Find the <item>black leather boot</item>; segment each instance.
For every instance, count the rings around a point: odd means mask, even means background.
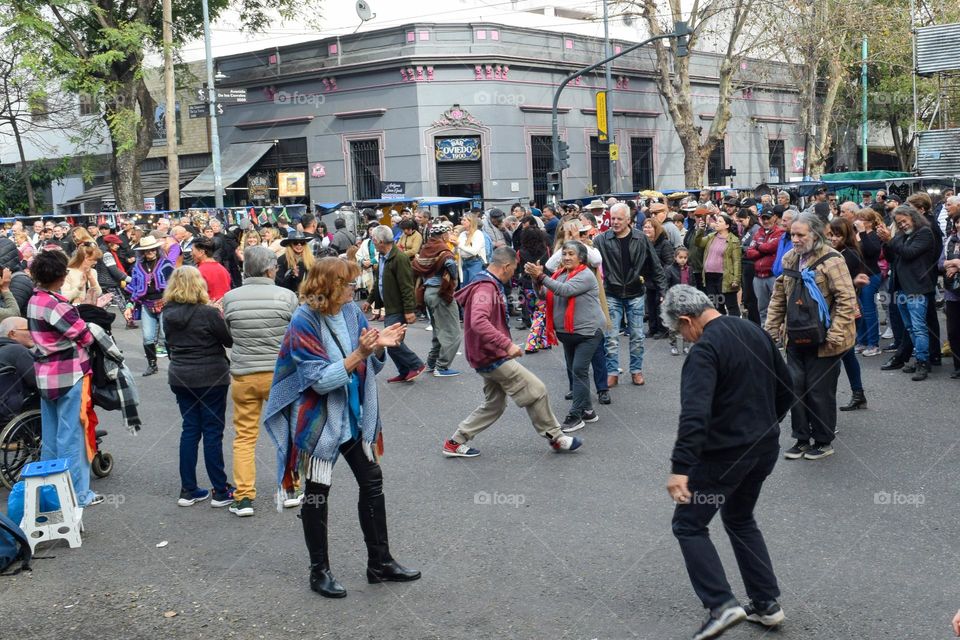
[[[880,368],[882,371],[886,371],[902,369],[904,365],[904,361],[896,356],[893,356],[884,363]]]
[[[930,366],[928,362],[922,361],[918,361],[916,364],[916,371],[911,378],[912,381],[923,381],[927,379],[930,370]]]
[[[849,403],[838,410],[842,411],[851,411],[867,407],[867,401],[865,397],[864,391],[853,391]]]
[[[158,373],[156,349],[156,344],[144,344],[144,351],[147,362],[147,370],[141,375],[144,377],[150,376],[154,374]]]
[[[324,597],[333,598],[344,598],[347,594],[345,589],[332,575],[329,566],[327,530],[327,519],[328,507],[326,497],[319,494],[315,494],[311,497],[324,499],[306,500],[301,510],[301,516],[306,544],[310,559],[310,588]]]
[[[368,559],[367,578],[369,583],[378,583],[388,581],[396,581],[401,582],[417,580],[421,577],[420,571],[406,568],[395,561],[390,554],[388,541],[385,508],[385,499],[382,494],[358,503],[359,520],[368,552]]]

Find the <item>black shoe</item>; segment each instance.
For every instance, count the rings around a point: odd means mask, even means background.
[[[372,567],[368,565],[367,572],[367,578],[369,583],[379,583],[388,581],[403,582],[418,580],[422,576],[420,571],[406,568],[401,565],[391,558],[389,561],[381,563],[378,567]]]
[[[158,373],[158,367],[155,361],[151,363],[148,363],[147,369],[143,372],[142,377],[147,377]]]
[[[310,588],[315,592],[327,598],[344,598],[347,594],[345,588],[335,579],[329,569],[318,566],[312,566],[310,577]]]
[[[893,343],[891,344],[886,346],[882,348],[882,352],[895,352],[899,350],[900,346],[900,345]]]
[[[598,392],[598,400],[600,404],[608,405],[611,404],[611,398],[610,394],[608,390],[602,390]]]
[[[736,601],[732,601],[731,603],[715,611],[711,612],[710,616],[697,633],[692,636],[692,640],[706,640],[719,637],[726,631],[746,619],[746,612]]]
[[[951,379],[960,379],[960,369],[953,371],[950,376]]]
[[[775,601],[758,603],[752,601],[744,607],[747,621],[757,623],[770,628],[774,627],[783,622],[785,616],[780,605]]]
[[[851,411],[867,407],[867,401],[864,392],[862,391],[853,391],[851,398],[848,404],[839,408],[840,411]]]
[[[906,363],[902,368],[901,372],[911,374],[917,371],[917,363],[914,361]]]
[[[567,400],[572,400],[573,396],[573,392],[571,391],[569,391],[565,394],[564,399]]]
[[[916,364],[916,371],[911,378],[912,381],[923,381],[927,379],[930,370],[928,362],[921,361]]]
[[[584,428],[585,424],[580,417],[574,414],[568,414],[561,426],[561,430],[565,433],[576,431]]]
[[[798,440],[795,445],[784,452],[785,459],[794,460],[803,457],[804,453],[811,448],[810,441]]]
[[[803,458],[807,460],[818,460],[834,454],[834,449],[830,443],[815,443],[814,446],[809,449],[803,454]]]
[[[895,356],[885,362],[880,368],[882,371],[886,371],[902,369],[904,366],[904,362]]]
[[[585,423],[591,423],[596,422],[600,419],[594,410],[590,409],[583,412],[581,418]]]

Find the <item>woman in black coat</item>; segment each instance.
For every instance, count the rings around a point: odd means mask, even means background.
[[[668,270],[674,264],[675,250],[660,222],[653,218],[647,218],[643,224],[642,230],[651,243],[664,271]],[[669,332],[663,324],[660,315],[660,300],[666,292],[659,289],[654,281],[649,280],[645,282],[646,290],[646,312],[648,316],[649,336],[655,339],[661,339],[669,336]]]

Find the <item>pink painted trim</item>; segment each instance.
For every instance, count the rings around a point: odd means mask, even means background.
[[[419,40],[422,41],[428,41],[430,38],[430,31],[428,30],[423,30],[419,31]]]
[[[304,115],[291,117],[275,119],[252,121],[240,122],[233,125],[235,127],[242,130],[268,127],[273,126],[281,126],[307,123],[313,120],[315,116],[311,115]]]
[[[573,39],[564,39],[564,45],[565,49],[571,50],[574,49],[574,43]]]
[[[338,52],[338,45],[335,43],[333,43],[328,45],[328,55],[336,55]]]
[[[406,40],[408,43],[415,42],[416,38],[416,36],[415,32],[410,31],[412,32],[407,32],[406,36]]]
[[[494,41],[499,41],[499,31],[497,30],[491,30],[490,33],[490,39]]]
[[[478,40],[486,40],[486,31],[484,30],[476,30],[475,33],[475,39]]]

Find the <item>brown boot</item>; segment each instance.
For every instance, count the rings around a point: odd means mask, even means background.
[[[612,388],[618,385],[618,376],[616,375],[608,375],[607,381],[608,383],[608,388]]]
[[[632,374],[632,382],[634,385],[641,386],[645,384],[645,380],[643,375],[640,371]]]

